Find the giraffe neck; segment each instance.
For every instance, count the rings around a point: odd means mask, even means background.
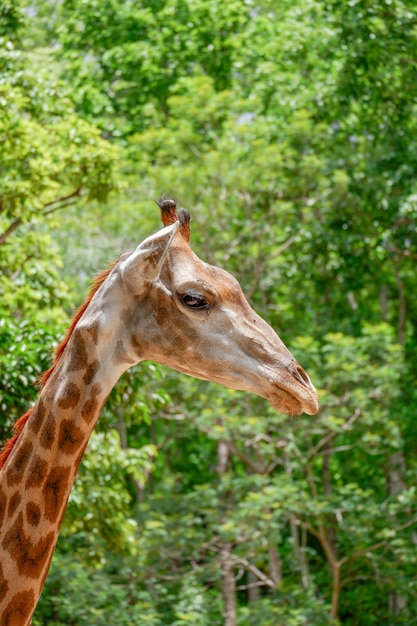
[[[103,365],[102,353],[98,346],[97,325],[80,325],[73,332],[65,352],[65,358],[61,358],[41,392],[28,420],[0,474],[0,626],[12,625],[27,626],[37,603],[49,568],[68,498],[84,451],[105,400],[124,367],[113,369]],[[117,342],[113,351],[117,352]]]

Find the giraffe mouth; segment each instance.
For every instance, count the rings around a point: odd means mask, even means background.
[[[287,389],[277,385],[268,398],[273,408],[281,412],[294,416],[302,414],[303,412],[309,415],[315,415],[319,409],[317,394],[316,390],[312,386],[302,394],[297,394]]]
[[[300,401],[293,395],[286,390],[279,388],[271,394],[269,398],[268,398],[271,405],[276,411],[282,412],[289,415],[300,415],[303,411],[302,405]]]

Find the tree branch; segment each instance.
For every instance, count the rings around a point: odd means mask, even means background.
[[[58,210],[66,207],[72,204],[81,196],[82,188],[80,186],[72,193],[44,204],[40,212],[44,217]],[[4,245],[7,240],[12,233],[23,224],[23,219],[19,217],[14,220],[9,226],[0,236],[0,245]]]
[[[289,237],[286,241],[282,243],[276,251],[272,254],[271,254],[269,258],[272,259],[276,258],[279,256],[293,244],[296,240],[299,235],[300,235],[301,231],[299,231]]]
[[[329,563],[333,571],[339,568],[341,564],[341,561],[337,561],[325,534],[322,532],[317,530],[312,526],[308,523],[304,522],[300,522],[306,529],[309,532],[318,539],[325,553]]]
[[[246,569],[248,571],[252,572],[264,585],[268,586],[273,589],[276,589],[276,584],[267,576],[260,570],[243,557],[238,557],[234,556],[234,561],[243,565]]]
[[[48,215],[62,208],[64,208],[80,197],[81,197],[82,188],[78,187],[75,191],[70,194],[63,196],[45,204],[43,207],[42,212],[43,215]],[[50,209],[44,210],[48,207],[54,207]],[[59,206],[53,206],[57,204]]]
[[[361,556],[365,556],[368,552],[372,552],[386,545],[387,540],[383,540],[370,546],[357,551],[349,555],[344,557],[337,562],[341,566],[349,560],[355,560]]]
[[[23,222],[21,218],[18,218],[12,222],[8,228],[0,235],[0,245],[4,245],[4,244],[8,238]]]
[[[266,465],[260,467],[254,463],[250,457],[246,455],[231,441],[227,439],[226,443],[228,448],[233,453],[249,467],[254,473],[259,474],[264,474],[266,470]]]

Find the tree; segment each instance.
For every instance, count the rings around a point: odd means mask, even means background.
[[[194,246],[201,257],[232,270],[257,308],[291,346],[320,389],[322,410],[318,418],[290,419],[272,414],[262,401],[145,366],[125,379],[113,394],[74,495],[49,585],[38,612],[38,621],[101,623],[108,616],[159,624],[273,624],[337,623],[360,626],[408,623],[415,613],[415,438],[414,419],[417,322],[415,298],[416,200],[416,12],[413,2],[361,0],[350,4],[317,0],[272,2],[164,0],[137,5],[117,0],[51,3],[39,0],[25,13],[15,3],[2,6],[0,106],[6,107],[0,122],[3,148],[0,230],[7,237],[0,247],[1,365],[4,370],[1,401],[13,417],[31,400],[20,373],[47,361],[46,344],[54,342],[55,326],[74,299],[80,302],[86,281],[109,258],[132,246],[158,225],[147,206],[162,192],[175,193],[192,214]],[[98,451],[97,441],[120,461],[121,469],[112,468]],[[103,519],[84,516],[89,496],[95,500]],[[90,581],[107,588],[108,604]],[[86,588],[91,600],[82,606],[80,589]],[[117,192],[107,204],[104,196],[114,188]],[[117,604],[126,606],[123,616],[114,611]],[[133,458],[144,473],[134,473]],[[119,536],[105,523],[108,516]]]

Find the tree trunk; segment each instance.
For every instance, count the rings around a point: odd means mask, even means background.
[[[394,270],[398,293],[398,343],[402,345],[404,344],[405,335],[406,319],[406,298],[404,284],[400,274],[400,264],[397,259],[394,259]]]
[[[390,496],[394,497],[408,488],[404,480],[406,468],[405,460],[403,450],[398,451],[390,456],[389,478]],[[389,607],[391,614],[395,617],[399,616],[406,607],[407,605],[407,599],[396,589],[389,592]]]
[[[332,568],[332,593],[331,612],[331,616],[334,620],[338,618],[339,604],[341,588],[340,572],[341,566],[336,562]]]
[[[290,529],[293,542],[295,558],[299,565],[302,586],[306,589],[310,587],[310,580],[308,563],[305,552],[300,547],[299,534],[298,530],[299,522],[295,514],[290,514],[289,519]],[[288,461],[288,457],[286,457],[285,466],[286,473],[291,474],[291,467]]]
[[[277,587],[281,587],[283,580],[283,569],[281,557],[279,552],[277,548],[274,544],[270,543],[268,547],[269,558],[270,568],[270,576],[271,580],[275,583]]]
[[[382,321],[385,322],[387,321],[388,305],[388,289],[386,285],[383,285],[380,290],[379,298],[381,317]]]
[[[220,564],[222,572],[222,593],[224,605],[223,614],[225,621],[225,626],[237,626],[236,603],[236,585],[234,571],[234,564],[231,545],[225,542],[223,545],[220,556]]]
[[[253,572],[249,571],[248,574],[248,590],[247,588],[248,596],[248,601],[250,605],[258,601],[259,597],[259,591],[258,578]]]
[[[227,469],[229,460],[229,448],[227,442],[223,440],[219,440],[217,448],[217,463],[216,470],[218,474],[226,473]]]
[[[406,469],[405,459],[403,449],[390,456],[389,479],[390,496],[395,496],[404,491],[407,487],[403,479]],[[394,270],[398,293],[398,343],[404,345],[406,322],[406,297],[404,284],[400,275],[400,270],[398,258],[394,260]],[[402,610],[406,608],[406,598],[400,594],[396,589],[389,593],[389,607],[393,616],[398,616]]]
[[[406,490],[407,486],[404,480],[405,470],[406,472],[406,467],[404,455],[402,450],[401,450],[391,455],[390,456],[390,472],[389,476],[390,484],[390,496],[393,497]]]
[[[293,540],[294,552],[299,565],[302,586],[306,589],[310,587],[310,580],[308,564],[304,551],[300,547],[299,535],[298,528],[297,519],[295,515],[291,514],[289,518],[291,534]]]
[[[332,445],[331,441],[327,441],[323,448],[323,455],[322,478],[323,492],[326,497],[330,497],[332,493],[332,479],[330,466],[330,462],[332,449]],[[326,515],[326,533],[329,544],[336,561],[337,559],[337,551],[336,547],[337,529],[335,518],[333,514]]]
[[[225,626],[237,626],[236,603],[236,584],[234,570],[234,562],[232,548],[232,544],[222,540],[220,552],[220,567],[222,574],[222,594],[224,606],[223,611],[223,615],[225,619]],[[226,441],[219,439],[217,449],[217,463],[216,472],[220,475],[227,471],[229,460],[229,448]],[[225,505],[229,499],[231,494],[225,494]]]

